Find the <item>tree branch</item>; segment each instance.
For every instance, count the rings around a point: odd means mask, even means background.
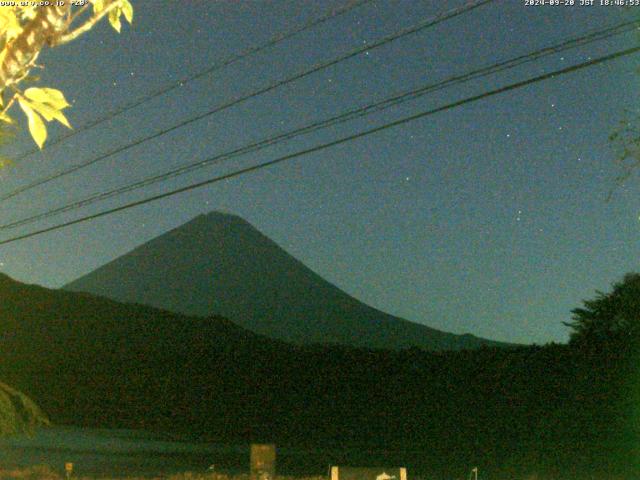
[[[106,15],[112,10],[118,6],[119,4],[118,0],[113,0],[104,10],[88,19],[85,23],[74,30],[65,34],[59,36],[52,41],[51,46],[57,46],[62,45],[74,40],[91,29],[96,24]]]
[[[17,97],[17,93],[14,93],[10,100],[5,107],[0,113],[0,115],[6,115],[8,111],[12,106],[14,104]]]
[[[28,74],[29,67],[35,62],[43,46],[59,35],[64,29],[65,23],[64,18],[69,6],[49,6],[40,8],[35,18],[28,23],[19,35],[4,46],[4,57],[0,65],[0,91],[18,81]]]
[[[72,15],[69,21],[69,26],[71,26],[75,20],[85,12],[91,5],[90,3],[87,3],[83,6],[77,11]]]

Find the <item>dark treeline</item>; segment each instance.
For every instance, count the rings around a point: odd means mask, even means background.
[[[332,452],[308,464],[311,473],[325,473],[327,463],[373,463],[369,452],[374,451],[377,462],[405,465],[426,478],[462,478],[475,465],[493,478],[595,478],[610,479],[635,478],[639,465],[638,409],[640,405],[637,347],[628,335],[591,336],[579,331],[580,313],[575,313],[574,338],[569,345],[526,346],[509,349],[486,348],[453,352],[429,352],[418,349],[389,351],[320,346],[295,347],[250,333],[221,318],[190,318],[137,305],[125,305],[96,297],[23,285],[3,276],[0,280],[0,347],[2,351],[0,378],[34,398],[54,422],[88,426],[148,428],[202,435],[217,442],[269,441],[293,447],[312,447]]]

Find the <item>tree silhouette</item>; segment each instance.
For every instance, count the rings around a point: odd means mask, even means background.
[[[584,300],[584,308],[577,308],[573,310],[572,322],[564,323],[574,330],[571,334],[571,343],[578,344],[582,343],[606,345],[618,345],[637,346],[640,339],[640,273],[630,273],[625,275],[622,281],[614,284],[611,293],[597,292],[596,298],[592,300]]]

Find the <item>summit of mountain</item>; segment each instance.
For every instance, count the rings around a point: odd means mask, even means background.
[[[414,346],[435,350],[453,350],[479,347],[483,345],[498,346],[503,344],[471,335],[458,335],[445,332],[386,313],[363,303],[321,277],[245,220],[236,215],[215,211],[194,218],[186,223],[159,236],[68,284],[63,289],[79,292],[87,292],[129,303],[138,303],[188,315],[199,316],[220,315],[249,330],[273,338],[296,344],[338,344],[358,347],[402,349]]]

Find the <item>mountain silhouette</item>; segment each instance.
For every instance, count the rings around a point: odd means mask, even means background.
[[[438,350],[451,350],[501,344],[472,336],[447,333],[382,312],[359,301],[320,277],[243,219],[235,215],[213,212],[196,218],[160,236],[65,286],[66,290],[87,292],[129,303],[138,303],[188,315],[202,316],[221,315],[243,327],[259,334],[297,344],[327,343],[376,348],[405,348],[413,346]]]

